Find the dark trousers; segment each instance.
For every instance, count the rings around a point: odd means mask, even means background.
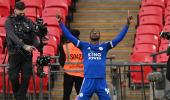
[[[26,96],[29,83],[30,77],[32,73],[32,59],[31,57],[27,57],[20,54],[12,54],[10,55],[9,56],[9,78],[12,84],[12,88],[14,96],[15,96],[16,100],[26,100]],[[21,78],[19,77],[21,76]],[[28,59],[29,58],[31,59]],[[21,72],[21,75],[20,74]]]
[[[83,79],[84,78],[80,77],[69,75],[65,73],[64,74],[64,91],[63,100],[70,100],[70,95],[72,91],[73,84],[75,84],[75,89],[77,94],[79,94],[79,93]]]
[[[167,62],[167,67],[166,76],[167,80],[169,80],[170,82],[170,55]]]

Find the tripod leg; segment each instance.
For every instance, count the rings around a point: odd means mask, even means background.
[[[5,73],[6,75],[5,70],[5,65],[3,68],[3,100],[6,100],[6,76]]]
[[[49,66],[48,75],[48,100],[51,100],[51,66]]]
[[[39,100],[43,100],[43,89],[42,91],[43,85],[43,79],[44,78],[40,77],[40,89],[39,96]]]
[[[33,76],[32,74],[33,84],[34,92],[33,96],[33,100],[36,100],[36,87],[35,78],[34,65],[33,66],[32,72]]]

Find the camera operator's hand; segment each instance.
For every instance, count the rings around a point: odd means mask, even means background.
[[[26,51],[31,52],[34,50],[35,50],[37,49],[33,46],[28,45],[24,45],[23,47]]]
[[[130,25],[133,21],[133,16],[131,16],[129,11],[128,9],[128,14],[127,21],[127,25]]]
[[[59,23],[62,21],[61,15],[56,15],[56,18]]]

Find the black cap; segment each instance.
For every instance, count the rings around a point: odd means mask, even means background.
[[[24,10],[26,7],[24,2],[18,1],[17,3],[16,1],[15,8],[15,9],[22,10]]]
[[[71,29],[70,31],[74,37],[75,36],[77,39],[79,37],[80,33],[80,31],[76,29]]]

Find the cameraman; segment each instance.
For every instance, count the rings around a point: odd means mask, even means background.
[[[12,89],[16,100],[26,100],[26,96],[29,83],[30,77],[32,73],[32,51],[35,50],[35,46],[40,52],[42,46],[40,46],[40,43],[37,39],[36,34],[35,36],[34,29],[35,25],[31,20],[26,17],[25,16],[24,11],[25,13],[25,5],[24,3],[19,1],[20,2],[16,2],[14,10],[14,14],[9,16],[5,23],[6,35],[7,44],[9,57],[9,78],[12,84]],[[21,80],[19,83],[19,74],[21,71]]]

